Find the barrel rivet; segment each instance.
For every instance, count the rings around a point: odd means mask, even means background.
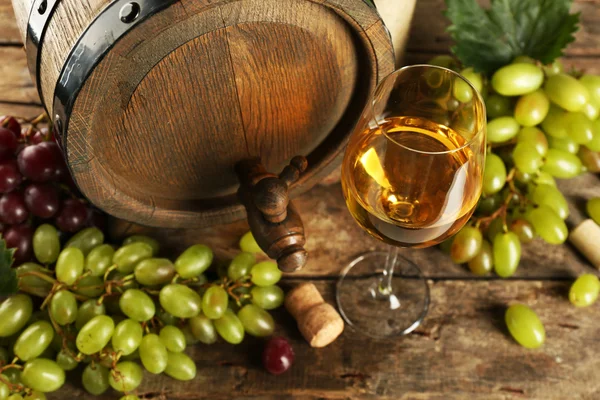
[[[48,6],[47,0],[43,0],[40,4],[38,8],[38,12],[41,16],[42,15],[47,11],[47,4]]]
[[[134,2],[131,2],[126,4],[121,8],[120,13],[120,18],[123,23],[130,23],[134,21],[138,17],[140,13],[140,7],[138,3]]]

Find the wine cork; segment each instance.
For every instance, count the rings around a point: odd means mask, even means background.
[[[335,340],[344,330],[344,323],[338,312],[329,304],[324,302],[323,298],[314,284],[310,283],[304,283],[295,288],[288,293],[285,300],[285,307],[296,320],[301,333],[311,346],[318,348],[327,346]]]
[[[587,219],[580,224],[574,229],[571,232],[569,236],[569,240],[587,259],[591,263],[597,268],[600,269],[600,227],[593,220]]]

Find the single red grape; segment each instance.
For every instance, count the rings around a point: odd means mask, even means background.
[[[64,161],[61,153],[56,143],[52,142],[43,142],[41,143],[25,147],[18,155],[18,162],[19,168],[22,174],[33,181],[40,182],[45,182],[58,179],[64,172]]]
[[[273,337],[266,345],[263,352],[263,365],[271,374],[278,375],[283,373],[289,369],[293,363],[295,355],[291,346],[285,338],[281,337]]]
[[[24,197],[28,210],[34,215],[41,218],[50,218],[56,214],[59,208],[59,193],[53,184],[33,183],[28,185],[24,192]]]
[[[0,127],[4,127],[10,130],[14,133],[15,137],[19,137],[21,133],[21,126],[20,124],[14,117],[10,116],[0,116]]]
[[[14,159],[4,161],[0,162],[0,193],[6,193],[11,191],[17,188],[21,183],[23,178],[18,168],[17,161]]]
[[[32,135],[30,140],[32,144],[37,144],[47,141],[47,134],[44,134],[43,130],[39,130],[41,131],[37,131]]]
[[[17,147],[18,143],[17,137],[12,131],[7,128],[0,127],[0,158],[4,159],[13,155]]]
[[[76,199],[66,199],[62,204],[60,210],[55,219],[56,224],[59,229],[66,232],[75,232],[81,229],[86,224],[88,217],[88,211],[86,206],[80,201]]]
[[[4,223],[11,224],[19,224],[25,221],[30,216],[26,206],[23,193],[19,191],[14,191],[3,195],[0,198],[0,218]]]
[[[14,254],[15,261],[15,265],[18,265],[31,259],[32,255],[32,239],[34,231],[32,227],[24,224],[20,225],[14,225],[5,230],[3,234],[3,238],[6,242],[8,248],[15,248],[17,249]]]

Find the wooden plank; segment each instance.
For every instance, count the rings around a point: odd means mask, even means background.
[[[414,333],[402,338],[376,341],[358,335],[348,328],[338,340],[325,349],[311,349],[301,337],[290,316],[282,310],[275,313],[279,333],[290,340],[297,358],[290,371],[276,378],[263,370],[259,359],[263,341],[249,338],[236,348],[225,344],[195,346],[190,352],[197,364],[199,377],[189,382],[177,382],[163,376],[146,375],[139,394],[153,400],[216,399],[288,399],[292,397],[306,399],[478,399],[495,400],[515,398],[540,399],[596,399],[600,394],[600,387],[597,383],[597,372],[600,365],[597,321],[600,317],[600,307],[577,309],[566,298],[570,282],[478,282],[445,281],[430,283],[432,304],[424,325]],[[545,325],[547,340],[542,349],[528,350],[517,345],[509,335],[503,321],[506,307],[514,302],[521,302],[533,308]],[[70,398],[106,400],[119,397],[113,392],[99,397],[83,394],[76,371],[70,380],[71,386],[48,396],[49,400]],[[318,286],[328,301],[333,302],[333,282],[319,282]]]
[[[446,31],[449,21],[442,13],[445,8],[445,0],[419,0],[416,6],[412,25],[406,50],[413,52],[420,52],[424,51],[435,54],[447,52],[452,42]],[[600,55],[600,0],[575,0],[572,12],[581,12],[581,28],[576,34],[576,41],[569,46],[566,52],[566,56],[595,56]],[[477,0],[482,4],[490,1],[482,0]]]
[[[4,60],[0,64],[0,102],[9,102],[41,104],[39,98],[37,91],[32,81],[27,66],[25,51],[20,47],[0,47],[0,60]]]
[[[20,117],[29,119],[37,116],[44,112],[43,108],[39,105],[35,105],[15,103],[6,103],[0,102],[0,115],[12,115]]]
[[[18,44],[22,43],[21,37],[19,33],[11,2],[10,0],[0,0],[0,45],[13,44],[19,45]]]
[[[386,246],[364,233],[354,221],[347,210],[338,184],[317,187],[294,201],[304,221],[307,237],[306,249],[309,253],[309,260],[305,269],[294,273],[294,277],[300,276],[321,278],[336,276],[339,272],[355,255],[372,250],[386,250]],[[246,222],[242,221],[237,223],[198,230],[180,230],[138,227],[127,223],[117,223],[113,228],[114,236],[122,238],[135,232],[142,232],[158,238],[168,251],[173,254],[178,254],[191,244],[200,243],[207,243],[215,250],[220,258],[230,259],[235,254],[238,240],[248,229]],[[557,246],[548,245],[539,239],[532,243],[524,246],[521,266],[515,276],[522,277],[567,278],[591,271],[589,263],[581,258],[569,245]],[[419,265],[426,276],[440,278],[473,277],[466,267],[453,264],[448,256],[434,248],[419,250],[403,249],[402,254]],[[597,176],[588,174],[572,180],[561,182],[562,191],[574,202],[593,197],[600,196],[600,187]]]

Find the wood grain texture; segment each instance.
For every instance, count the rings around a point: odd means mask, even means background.
[[[30,78],[29,72],[27,68],[15,68],[15,65],[26,65],[26,58],[23,49],[19,47],[0,47],[0,78],[0,101],[5,102],[26,103],[39,104],[39,97],[36,89]]]
[[[575,399],[597,399],[600,395],[597,374],[600,363],[598,359],[597,322],[600,317],[600,307],[577,309],[567,301],[569,282],[507,281],[484,282],[438,281],[430,282],[432,305],[424,323],[417,331],[405,337],[382,341],[366,340],[348,327],[337,341],[322,349],[311,349],[300,335],[290,315],[282,311],[275,312],[278,333],[290,339],[297,358],[290,371],[280,376],[268,375],[260,365],[261,340],[249,338],[240,346],[218,344],[211,347],[200,345],[193,347],[190,352],[197,364],[199,377],[189,382],[177,382],[169,378],[146,375],[139,394],[153,400],[230,399],[436,399],[442,400],[466,399],[489,400],[524,399],[554,400]],[[527,304],[535,310],[545,325],[547,340],[542,348],[535,350],[523,349],[510,338],[504,324],[504,313],[507,306],[516,302]],[[105,400],[119,398],[114,392],[97,397],[85,394],[75,380],[69,387],[47,397],[52,400],[70,398]],[[328,302],[333,302],[333,282],[321,281],[316,284]]]

